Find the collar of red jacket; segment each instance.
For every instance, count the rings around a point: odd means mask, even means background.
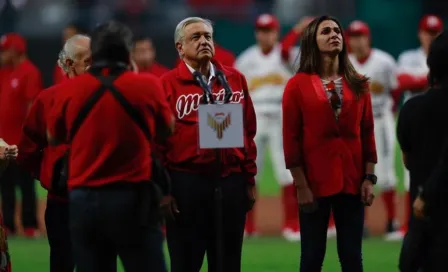
[[[181,80],[190,81],[194,81],[192,74],[185,63],[186,62],[181,61],[181,63],[176,67],[177,73],[177,77],[181,79]],[[226,76],[227,77],[231,76],[233,73],[233,71],[225,67],[215,60],[211,60],[211,62],[215,67],[217,70],[221,70]]]

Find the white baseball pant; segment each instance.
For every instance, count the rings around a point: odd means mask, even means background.
[[[284,159],[282,136],[282,125],[281,112],[277,115],[273,115],[257,114],[257,133],[254,139],[257,147],[257,158],[256,163],[259,170],[258,173],[260,173],[264,170],[267,149],[269,148],[273,168],[276,179],[281,186],[291,185],[294,182],[289,170],[286,167]],[[260,174],[255,177],[258,178]]]
[[[386,190],[395,189],[397,181],[396,173],[395,168],[395,145],[396,141],[395,132],[395,121],[392,112],[388,112],[379,117],[374,118],[374,130],[376,146],[378,161],[375,167],[375,173],[377,177],[377,185],[380,189],[384,191]]]

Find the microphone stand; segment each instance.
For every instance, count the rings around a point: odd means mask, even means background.
[[[224,250],[223,237],[223,198],[221,176],[223,172],[222,158],[223,154],[221,149],[215,147],[216,165],[216,175],[214,185],[214,194],[215,226],[216,262],[216,272],[223,272],[223,254]],[[204,78],[198,71],[192,74],[196,80],[204,91],[203,99],[201,101],[202,104],[219,104],[214,99],[209,85],[205,82]],[[224,98],[221,104],[228,104],[233,93],[229,85],[223,72],[217,69],[215,73],[218,80],[225,90]]]

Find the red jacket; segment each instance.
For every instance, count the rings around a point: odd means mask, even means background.
[[[54,98],[61,90],[65,84],[58,84],[46,89],[39,94],[32,105],[24,123],[22,136],[19,143],[19,148],[20,152],[17,159],[20,165],[29,171],[35,178],[40,180],[42,187],[46,189],[51,189],[51,184],[53,177],[53,168],[56,161],[64,155],[68,148],[68,145],[49,146],[47,142],[46,133],[47,128],[46,121],[50,111],[54,104]]]
[[[283,100],[283,143],[286,167],[289,169],[302,166],[308,183],[315,196],[320,197],[332,195],[342,192],[354,194],[359,193],[360,185],[365,174],[365,166],[367,162],[377,163],[377,157],[374,136],[374,127],[370,94],[368,93],[362,94],[358,100],[353,91],[351,91],[345,80],[343,84],[343,98],[342,109],[337,122],[322,83],[318,75],[311,75],[300,72],[290,79],[285,89]]]
[[[107,91],[98,101],[79,128],[77,133],[70,143],[69,172],[68,188],[72,189],[80,186],[95,187],[120,181],[137,182],[148,180],[151,175],[151,152],[152,148],[144,134],[138,126],[124,110],[117,100]],[[114,81],[114,85],[146,120],[148,127],[155,138],[159,128],[168,127],[174,118],[165,99],[163,90],[159,79],[149,74],[137,74],[127,70]],[[89,73],[84,73],[64,83],[64,93],[57,96],[55,102],[47,120],[49,134],[60,142],[65,142],[69,137],[75,119],[92,94],[100,88],[101,82]]]
[[[208,149],[199,149],[198,142],[198,116],[197,111],[199,103],[203,93],[202,89],[197,85],[193,78],[192,74],[183,61],[178,67],[165,74],[161,79],[165,91],[171,108],[175,114],[176,122],[175,132],[167,141],[164,159],[169,169],[191,172],[209,174],[215,171],[214,163],[216,158],[214,150]],[[254,137],[256,133],[256,118],[252,102],[249,95],[245,77],[234,68],[227,66],[223,66],[218,62],[212,61],[216,68],[222,71],[226,76],[230,86],[234,91],[231,99],[231,103],[239,103],[243,104],[244,116],[245,148],[224,149],[222,157],[223,163],[223,176],[238,172],[245,172],[248,176],[248,183],[254,183],[254,177],[257,172],[255,161],[256,157],[256,147],[254,141]],[[213,85],[212,90],[215,95],[215,100],[221,100],[224,96],[224,90],[215,79]]]
[[[236,58],[234,54],[230,51],[226,49],[215,43],[214,48],[215,46],[215,54],[213,59],[223,65],[233,67],[236,60]],[[175,66],[178,66],[182,62],[180,58],[178,58],[176,62]]]

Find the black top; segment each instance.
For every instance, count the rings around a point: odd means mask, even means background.
[[[400,112],[397,127],[397,137],[402,150],[407,156],[407,165],[410,172],[410,190],[413,197],[417,195],[419,186],[424,185],[439,162],[445,143],[448,138],[448,89],[430,89],[424,94],[412,98],[406,102]],[[448,150],[446,151],[447,162],[448,164]]]

